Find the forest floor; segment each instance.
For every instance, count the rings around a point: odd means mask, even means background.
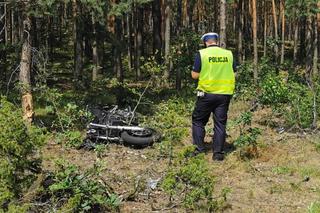
[[[206,158],[209,163],[212,173],[216,180],[214,194],[219,195],[223,188],[228,188],[232,191],[227,196],[227,207],[222,212],[307,212],[308,206],[320,198],[320,176],[319,161],[320,155],[314,144],[320,137],[312,134],[281,132],[281,134],[269,125],[277,121],[270,109],[260,107],[254,112],[253,125],[262,129],[262,135],[259,139],[259,157],[249,160],[241,160],[237,151],[229,152],[224,162],[213,162],[211,158],[212,153],[207,153]],[[101,175],[120,197],[129,199],[121,203],[120,212],[187,212],[182,206],[169,204],[169,198],[159,187],[160,181],[164,176],[169,163],[167,158],[159,158],[159,150],[155,146],[142,149],[137,149],[115,144],[108,144],[107,148],[99,159],[105,166]],[[92,167],[97,160],[95,151],[78,150],[61,145],[51,141],[43,148],[44,168],[50,170],[54,168],[54,160],[63,158],[85,169]],[[229,120],[235,119],[243,111],[249,109],[249,104],[239,101],[234,101],[230,107]],[[191,131],[190,136],[174,147],[174,152],[181,150],[185,145],[191,145]],[[237,135],[237,129],[229,129],[227,142],[231,143]],[[151,189],[150,182],[158,183],[156,189]],[[208,135],[206,142],[211,140]]]

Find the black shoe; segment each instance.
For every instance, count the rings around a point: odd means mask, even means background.
[[[214,153],[212,159],[215,161],[223,161],[224,159],[224,154],[222,153]]]

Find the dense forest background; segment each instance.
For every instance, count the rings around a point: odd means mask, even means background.
[[[9,0],[0,2],[0,129],[0,211],[18,212],[79,211],[95,212],[114,211],[130,212],[136,210],[143,212],[167,210],[201,209],[205,212],[233,210],[231,206],[240,211],[248,209],[271,211],[263,203],[252,201],[254,197],[265,196],[271,199],[276,210],[291,212],[296,208],[304,208],[311,212],[319,212],[320,174],[317,168],[320,146],[319,138],[320,90],[320,2],[316,0],[82,0]],[[190,120],[195,98],[194,91],[196,84],[190,77],[195,54],[200,49],[204,47],[199,38],[206,32],[217,32],[220,36],[220,46],[231,50],[238,65],[236,90],[231,107],[227,140],[237,148],[227,159],[229,175],[238,177],[239,183],[229,182],[230,186],[213,188],[215,181],[211,176],[219,176],[225,165],[211,166],[205,156],[187,160],[183,158],[191,151]],[[163,133],[163,142],[145,150],[137,150],[105,144],[97,146],[93,153],[77,151],[85,136],[85,126],[90,116],[85,108],[89,105],[100,105],[117,104],[122,107],[140,105],[137,109],[143,118],[142,124],[151,126]],[[236,190],[242,187],[249,190],[246,175],[258,182],[270,176],[274,179],[260,186],[268,191],[267,196],[258,190],[248,191],[242,204],[238,197],[243,193]],[[149,176],[160,181],[155,192],[148,188]],[[277,184],[281,178],[285,178],[284,187]],[[141,169],[130,158],[146,166]],[[107,162],[115,167],[107,169],[103,162]],[[286,200],[296,192],[296,200]],[[276,203],[276,199],[281,199],[282,204]],[[260,162],[268,162],[263,168]],[[231,193],[230,203],[226,197]],[[307,181],[313,186],[304,186]],[[124,155],[129,156],[127,160],[123,159]],[[274,159],[267,154],[273,153]]]

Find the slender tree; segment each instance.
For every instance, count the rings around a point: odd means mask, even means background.
[[[77,81],[79,81],[81,76],[82,70],[82,64],[83,60],[82,55],[83,50],[82,35],[81,23],[80,14],[81,13],[80,8],[80,4],[77,0],[73,0],[73,29],[74,49],[74,79]]]
[[[171,30],[170,22],[171,20],[170,15],[171,17],[170,5],[167,3],[165,11],[165,34],[164,38],[165,44],[165,61],[167,65],[167,68],[164,74],[164,78],[167,82],[169,81],[170,69],[171,64],[170,53],[170,28]]]
[[[263,10],[264,14],[264,31],[263,31],[264,33],[263,38],[264,36],[263,51],[263,56],[266,57],[267,55],[267,36],[268,20],[267,5],[267,1],[264,1],[263,8],[264,12]]]
[[[23,29],[24,33],[23,37],[23,41],[21,57],[20,68],[19,79],[21,87],[22,104],[23,116],[24,120],[30,123],[32,122],[34,113],[33,108],[33,104],[31,88],[31,73],[30,69],[31,63],[31,33],[30,35],[31,29],[31,21],[29,16],[25,12],[24,16]],[[29,5],[29,2],[24,3]]]
[[[132,35],[131,19],[131,15],[129,12],[126,16],[126,23],[127,21],[126,25],[127,37],[127,41],[128,45],[127,46],[128,62],[128,71],[131,72],[132,68],[132,42],[131,44],[132,40],[132,36],[131,33]]]
[[[96,27],[97,23],[96,23],[94,15],[92,15],[92,19],[93,37],[92,54],[93,66],[92,75],[92,79],[93,81],[97,80],[97,77],[99,69],[98,51],[97,46],[97,32]]]
[[[4,3],[0,3],[0,44],[7,44],[8,40],[7,39],[7,35],[6,16],[7,18],[6,4]],[[2,75],[0,79],[1,79],[0,86],[0,90],[2,85],[2,82],[7,82],[6,81],[6,59],[7,55],[5,49],[6,48],[1,48],[0,53],[0,68],[2,71]]]
[[[226,48],[226,0],[220,0],[220,46],[224,48]]]
[[[280,5],[281,21],[282,30],[281,31],[281,56],[280,63],[282,64],[284,63],[285,47],[285,0],[281,0]]]
[[[299,28],[299,21],[297,16],[296,18],[296,9],[294,9],[294,15],[295,13],[294,20],[294,45],[293,50],[294,54],[293,55],[293,60],[295,64],[297,62],[298,48],[298,44]]]
[[[141,61],[143,46],[143,15],[144,11],[143,8],[137,7],[136,8],[136,15],[135,13],[136,21],[136,34],[135,49],[135,53],[136,71],[136,78],[139,79],[141,78],[141,71],[140,67],[141,65]]]
[[[237,44],[238,52],[238,59],[239,63],[242,63],[243,61],[243,35],[244,17],[243,13],[244,11],[244,0],[239,0],[238,7],[238,13],[237,13],[239,25],[238,23],[238,46]]]
[[[257,13],[256,0],[252,0],[252,17],[253,35],[253,39],[254,57],[254,83],[257,84],[258,82],[258,54],[257,37]]]
[[[278,21],[277,16],[276,5],[275,0],[272,0],[272,11],[273,17],[274,29],[274,33],[275,45],[274,43],[275,57],[277,61],[279,54],[278,43],[277,45],[278,41]]]
[[[156,56],[156,59],[159,64],[161,61],[161,51],[162,47],[161,28],[161,15],[160,4],[160,0],[154,0],[152,3],[152,11],[153,17],[152,15],[153,21],[153,52]]]
[[[0,3],[0,43],[6,43],[6,15],[7,17],[6,10],[6,4],[4,3]]]

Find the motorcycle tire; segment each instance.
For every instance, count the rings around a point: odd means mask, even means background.
[[[140,134],[141,135],[135,135],[135,133],[131,131],[125,131],[121,133],[121,138],[126,144],[141,147],[145,147],[151,145],[155,142],[159,141],[160,137],[160,136],[155,130],[149,128],[145,129],[150,133],[144,135]]]

